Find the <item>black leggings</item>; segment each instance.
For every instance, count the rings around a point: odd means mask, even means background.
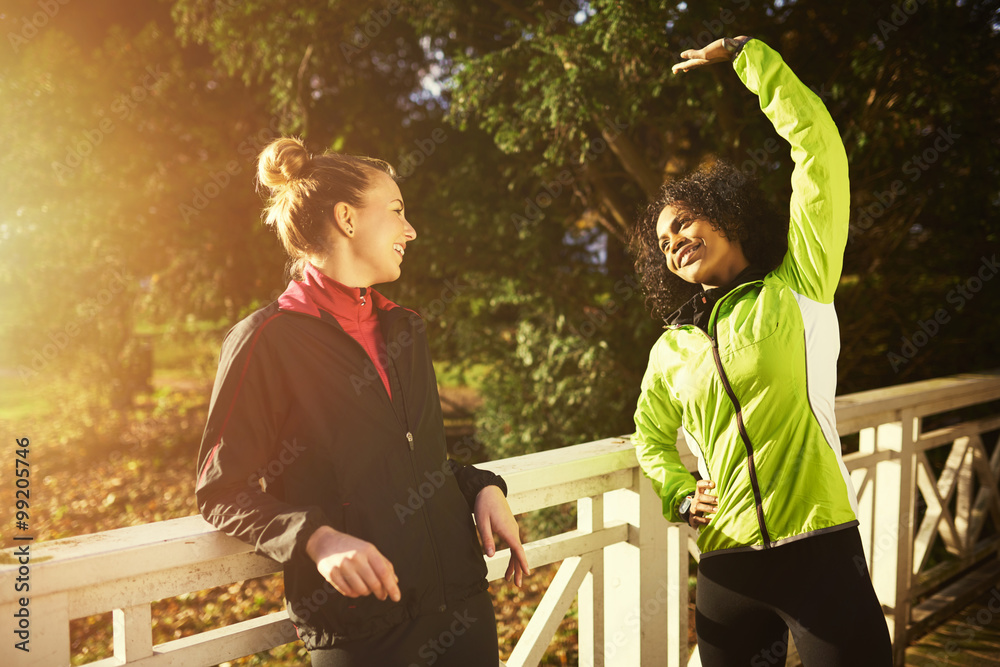
[[[310,651],[312,667],[423,667],[431,665],[438,667],[495,667],[498,663],[498,640],[491,596],[487,590],[470,599],[456,604],[442,612],[419,616],[390,630],[387,634],[359,642],[345,642],[333,648]]]
[[[804,667],[892,667],[891,645],[885,619],[868,574],[858,528],[852,527],[803,539],[763,551],[727,553],[704,557],[699,564],[696,610],[696,626],[700,658],[704,667],[724,666],[779,667],[784,665],[790,630]]]

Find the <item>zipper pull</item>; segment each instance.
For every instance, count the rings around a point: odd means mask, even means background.
[[[362,287],[361,289],[360,287],[360,305],[365,307],[366,303],[366,296],[367,288]]]
[[[408,442],[409,449],[412,451],[414,450],[413,437],[412,433],[408,431],[406,434],[406,438]]]

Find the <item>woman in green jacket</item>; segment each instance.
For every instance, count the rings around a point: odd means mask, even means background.
[[[834,415],[839,329],[832,299],[840,277],[849,219],[848,162],[837,128],[820,99],[801,83],[776,52],[757,39],[719,39],[702,49],[683,52],[674,73],[718,62],[730,62],[746,87],[759,96],[762,110],[789,145],[795,165],[788,219],[769,210],[757,186],[740,171],[723,163],[665,185],[637,226],[632,245],[650,302],[668,326],[651,351],[635,416],[638,462],[661,498],[666,519],[700,528],[696,624],[703,665],[783,665],[789,630],[806,665],[891,665],[891,649],[885,620],[868,575],[856,515],[856,496],[843,460]],[[681,462],[675,445],[679,429],[698,456],[701,481],[696,481]],[[686,288],[692,297],[671,313]]]

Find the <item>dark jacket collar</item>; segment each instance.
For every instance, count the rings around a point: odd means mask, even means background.
[[[742,271],[726,286],[700,291],[674,312],[664,319],[666,326],[694,325],[707,332],[710,318],[715,305],[721,298],[740,285],[763,279],[768,272],[751,265]]]
[[[370,316],[372,307],[385,311],[400,307],[371,288],[351,288],[325,275],[314,266],[307,263],[303,273],[303,280],[290,282],[284,293],[278,299],[279,308],[284,311],[295,312],[320,318],[320,311],[325,311],[337,318],[357,318],[359,309],[365,310]],[[361,299],[363,291],[365,298]]]

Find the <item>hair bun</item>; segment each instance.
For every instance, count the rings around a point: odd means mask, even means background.
[[[295,181],[307,176],[312,159],[301,140],[289,137],[285,137],[274,140],[261,152],[258,163],[258,179],[261,184],[270,189],[273,193],[286,187]]]

